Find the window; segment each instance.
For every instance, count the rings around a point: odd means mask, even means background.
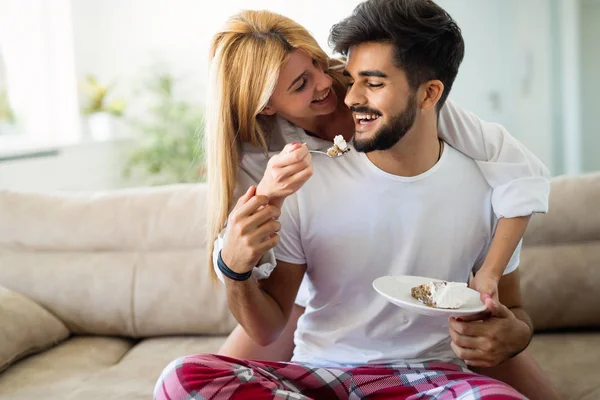
[[[73,46],[70,1],[66,0],[0,0],[0,82],[0,148],[52,145],[59,143],[68,143],[78,140],[81,134],[80,128]]]

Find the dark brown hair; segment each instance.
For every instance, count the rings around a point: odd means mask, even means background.
[[[464,55],[464,43],[460,28],[448,13],[431,0],[368,0],[358,5],[350,16],[333,26],[330,32],[329,43],[335,52],[347,55],[350,47],[367,42],[390,42],[394,47],[394,60],[396,65],[405,72],[411,89],[416,89],[423,83],[433,79],[440,80],[444,85],[444,91],[438,103],[438,111],[446,100],[453,84]]]

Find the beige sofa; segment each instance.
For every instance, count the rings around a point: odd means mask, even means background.
[[[235,322],[229,314],[222,288],[210,281],[205,267],[207,258],[204,248],[204,220],[206,189],[204,185],[178,185],[166,187],[117,191],[108,193],[49,194],[0,191],[0,372],[0,399],[20,400],[43,399],[150,399],[157,375],[170,360],[186,354],[216,351]],[[560,390],[561,399],[600,399],[600,291],[600,175],[554,179],[550,215],[534,217],[528,231],[522,256],[522,278],[525,301],[538,329],[530,349]]]

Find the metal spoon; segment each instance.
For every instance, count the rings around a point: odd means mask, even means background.
[[[346,151],[340,154],[333,156],[329,155],[327,152],[327,151],[330,147],[331,146],[316,150],[309,150],[310,153],[316,153],[325,155],[330,158],[336,158],[341,157],[347,154],[351,149],[348,147]]]

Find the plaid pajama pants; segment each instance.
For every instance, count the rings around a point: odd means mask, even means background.
[[[156,385],[154,392],[154,400],[254,399],[323,400],[336,399],[399,399],[412,400],[417,399],[440,400],[454,399],[471,400],[492,400],[525,399],[519,393],[507,385],[493,379],[472,373],[454,364],[440,363],[393,365],[372,365],[349,368],[323,368],[293,363],[240,360],[218,355],[194,355],[175,360],[166,367]]]

